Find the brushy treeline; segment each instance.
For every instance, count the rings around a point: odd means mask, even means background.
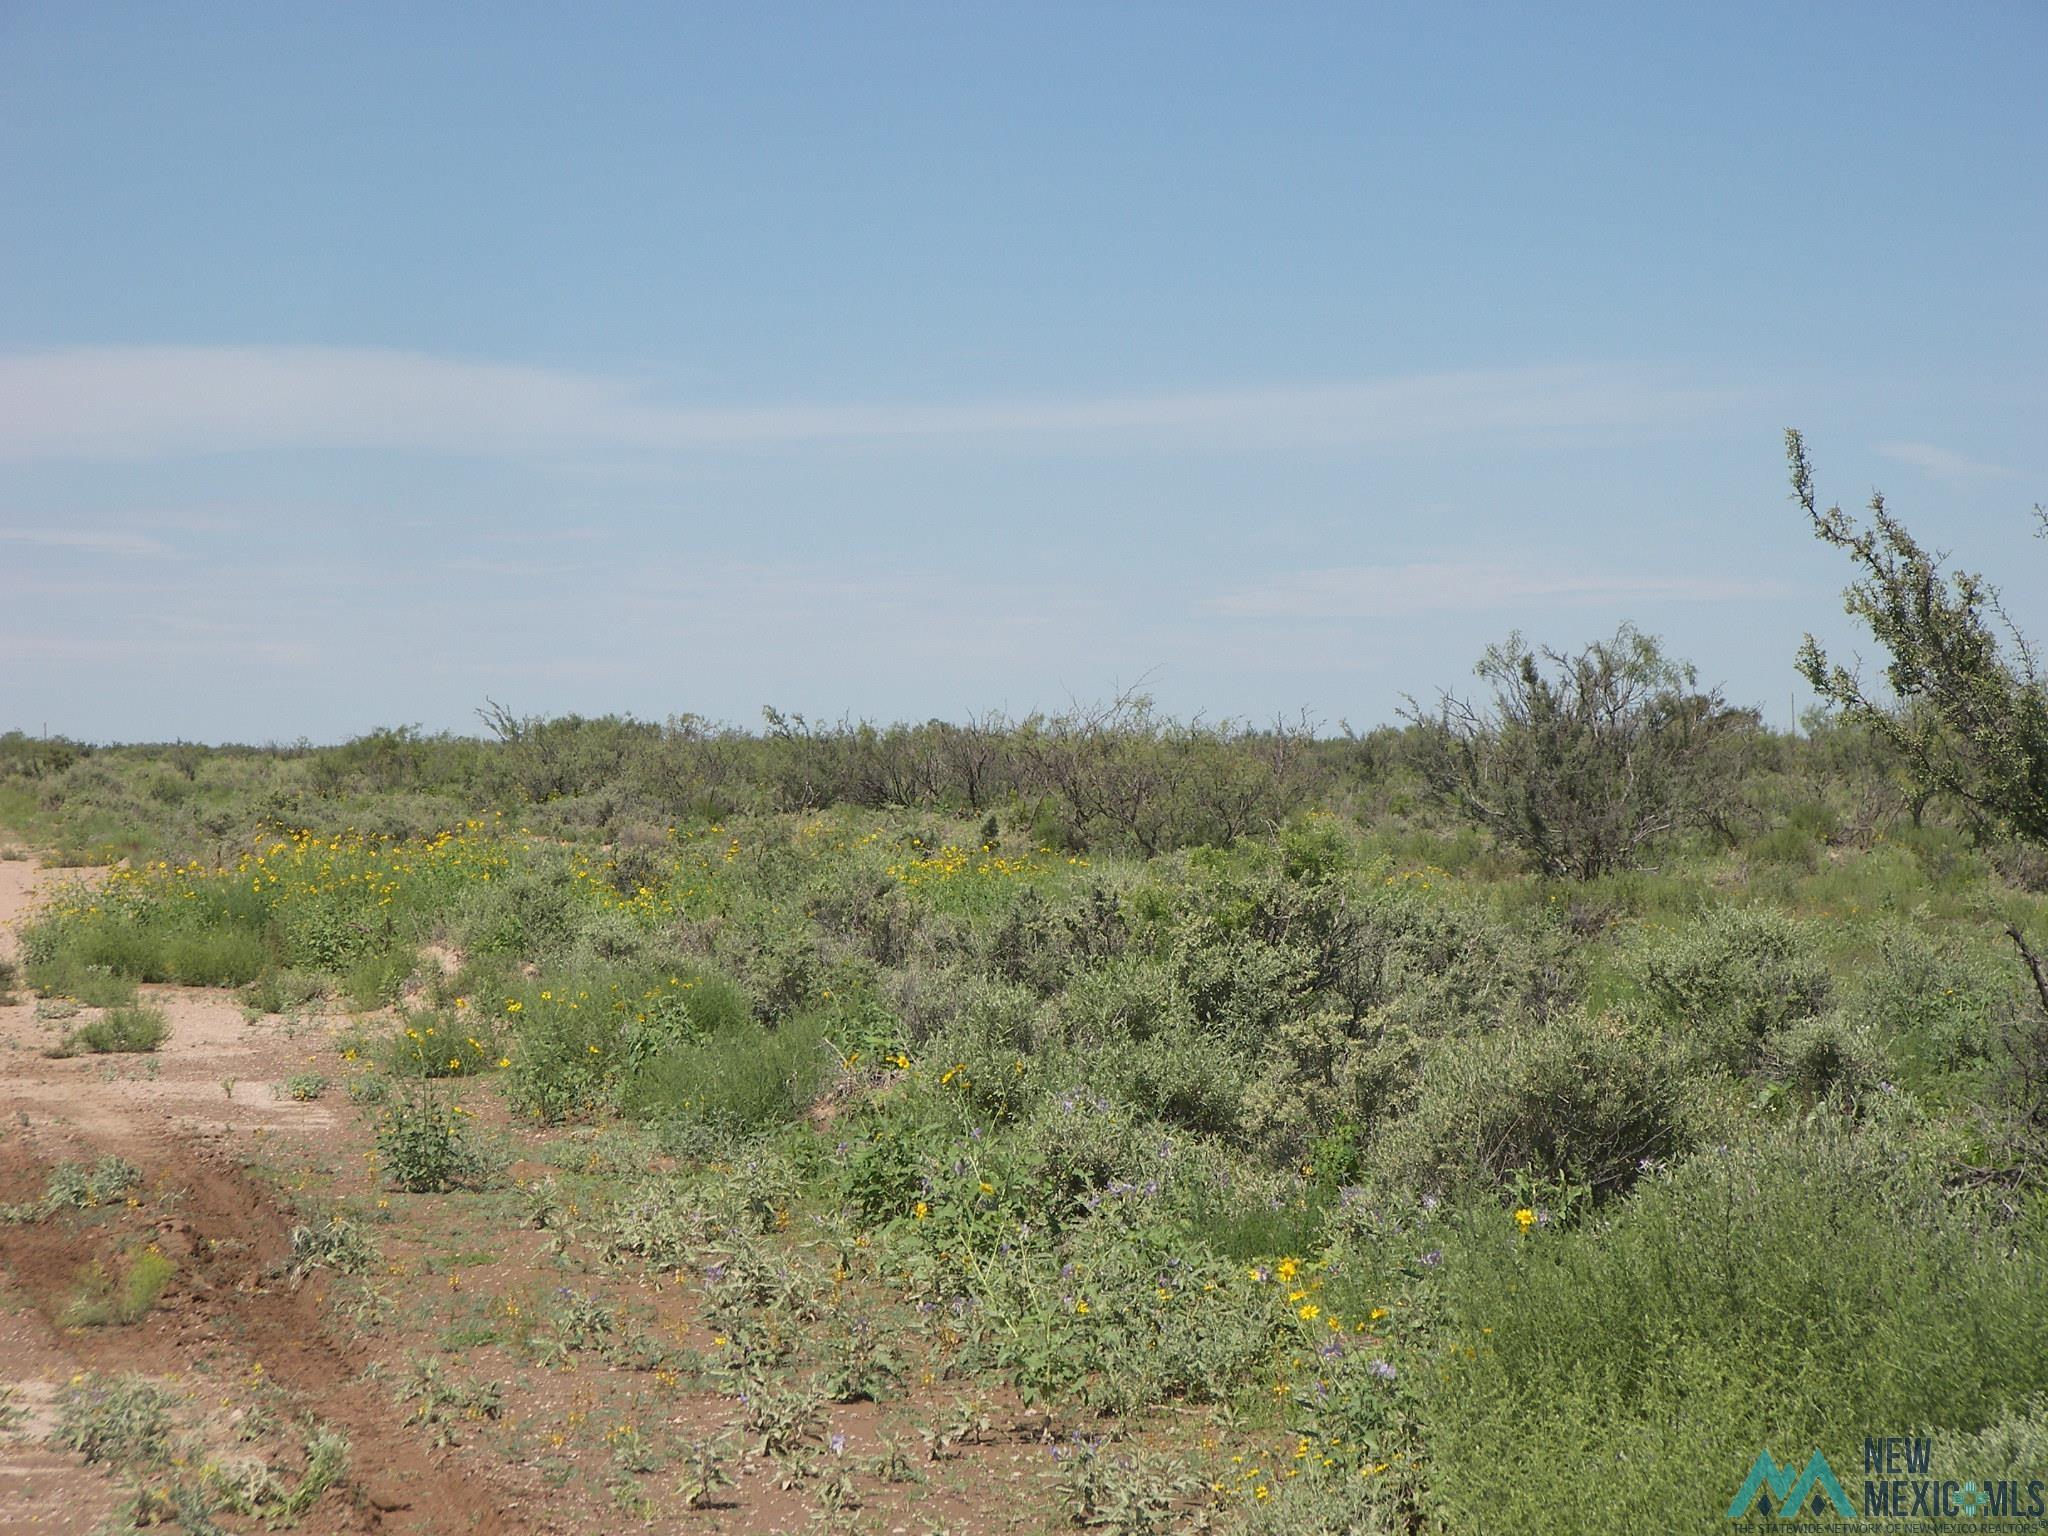
[[[481,809],[504,809],[535,829],[604,840],[645,838],[679,825],[841,806],[995,818],[1062,850],[1154,854],[1270,832],[1310,808],[1370,819],[1464,820],[1514,846],[1516,817],[1582,873],[1599,873],[1653,853],[1658,842],[1701,832],[1730,847],[1804,803],[1810,815],[1867,827],[1923,808],[1884,746],[1863,729],[1814,723],[1807,735],[1764,730],[1749,711],[1729,711],[1701,747],[1687,747],[1685,792],[1631,807],[1548,803],[1512,758],[1531,746],[1506,744],[1481,768],[1472,748],[1473,720],[1418,719],[1361,733],[1319,734],[1303,722],[1254,726],[1165,718],[1139,697],[1098,708],[1016,720],[988,714],[960,723],[815,722],[769,710],[766,729],[754,733],[684,715],[661,723],[620,716],[519,717],[494,709],[486,738],[389,726],[334,746],[97,745],[12,731],[0,735],[0,815],[45,830],[44,844],[75,863],[156,854],[213,856],[273,828],[360,829],[401,836],[435,832]],[[1645,763],[1614,755],[1601,774],[1552,772],[1548,789],[1566,798],[1639,783]],[[1508,811],[1491,808],[1480,774],[1510,789]]]

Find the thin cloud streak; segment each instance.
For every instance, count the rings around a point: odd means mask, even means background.
[[[114,530],[89,530],[28,527],[0,527],[0,542],[24,543],[38,547],[135,558],[178,559],[180,553],[156,538]]]
[[[1917,442],[1893,442],[1874,445],[1879,455],[1919,470],[1937,479],[1956,481],[2017,478],[2017,471],[2003,466],[1973,459],[1935,445]]]
[[[953,438],[1171,438],[1230,448],[1298,445],[1386,447],[1463,435],[1562,431],[1671,423],[1732,402],[1733,393],[1617,365],[1556,366],[1428,374],[1366,381],[1211,392],[935,403],[798,403],[758,406],[676,404],[629,380],[543,368],[474,362],[395,350],[307,347],[111,347],[0,356],[0,459],[127,459],[288,448],[350,446],[509,457],[607,447],[652,451]]]
[[[1794,588],[1782,581],[1679,577],[1672,578],[1595,572],[1565,573],[1502,563],[1445,561],[1338,567],[1290,573],[1265,584],[1215,596],[1202,605],[1207,612],[1235,619],[1356,620],[1454,612],[1493,612],[1520,606],[1581,606],[1620,602],[1733,602],[1783,595]]]

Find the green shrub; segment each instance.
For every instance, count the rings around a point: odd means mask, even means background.
[[[377,1051],[380,1067],[394,1077],[429,1078],[473,1077],[494,1069],[500,1057],[494,1026],[484,1011],[474,1009],[423,1011],[401,1010],[398,1026]]]
[[[1954,1072],[1983,1066],[1997,1058],[2000,1035],[2018,1014],[2016,988],[2022,974],[2016,961],[2004,955],[1986,955],[1955,940],[1926,935],[1900,923],[1885,930],[1874,962],[1863,969],[1848,991],[1851,1015],[1879,1040],[1895,1044],[1912,1062],[1931,1073]]]
[[[59,1389],[56,1405],[57,1421],[52,1439],[62,1447],[79,1453],[86,1463],[125,1466],[155,1466],[167,1458],[175,1397],[167,1390],[138,1375],[107,1376],[93,1371]]]
[[[61,947],[54,958],[63,964],[90,971],[102,971],[132,980],[165,981],[172,979],[165,956],[168,923],[145,923],[126,916],[110,915],[96,922],[69,921],[56,924],[55,935]]]
[[[755,1130],[797,1119],[810,1104],[832,1069],[835,1053],[825,1039],[825,1018],[808,1012],[769,1030],[750,1024],[723,1030],[700,1042],[683,1043],[640,1062],[622,1081],[618,1098],[622,1112],[645,1120],[681,1119]]]
[[[1783,914],[1761,907],[1715,907],[1702,914],[1677,935],[1647,934],[1631,956],[1633,976],[1651,1016],[1681,1037],[1692,1052],[1731,1071],[1742,1072],[1754,1065],[1764,1037],[1797,1020],[1819,1014],[1829,1001],[1833,984],[1805,929]]]
[[[655,936],[644,923],[632,913],[621,909],[598,907],[577,914],[572,936],[566,946],[569,968],[579,971],[642,961],[655,946]]]
[[[1259,1148],[1274,1162],[1299,1162],[1311,1144],[1340,1130],[1374,1123],[1390,1097],[1396,1080],[1407,1075],[1402,1055],[1354,1035],[1352,1022],[1339,1014],[1326,1012],[1284,1021],[1274,1029],[1242,1095],[1235,1132],[1240,1143]]]
[[[1333,1180],[1304,1180],[1295,1169],[1248,1168],[1224,1164],[1199,1171],[1177,1169],[1168,1194],[1189,1236],[1209,1252],[1241,1265],[1282,1255],[1313,1253],[1320,1247],[1336,1197]]]
[[[1024,886],[1013,894],[999,917],[982,931],[979,965],[989,976],[1005,983],[1022,987],[1041,999],[1060,992],[1075,965],[1069,920],[1036,887]]]
[[[751,1002],[739,988],[718,974],[654,969],[645,960],[638,965],[556,972],[507,984],[497,997],[478,996],[467,1016],[480,1041],[494,1038],[477,1028],[488,1017],[512,1040],[498,1047],[511,1065],[503,1084],[509,1100],[518,1110],[547,1124],[593,1116],[614,1105],[621,1083],[652,1063],[730,1030],[742,1041],[759,1037]]]
[[[923,1055],[960,1113],[988,1124],[1002,1124],[1021,1117],[1044,1087],[1050,1064],[1046,1052],[1056,1041],[1056,1026],[1034,993],[1020,985],[986,980],[967,984],[954,1019],[930,1040]]]
[[[1716,690],[1698,691],[1693,667],[1666,657],[1659,641],[1625,625],[1610,640],[1593,643],[1575,655],[1533,650],[1517,634],[1486,652],[1475,670],[1493,691],[1492,707],[1475,707],[1444,693],[1435,712],[1425,712],[1411,701],[1406,714],[1417,729],[1417,764],[1433,798],[1523,853],[1545,875],[1588,879],[1639,863],[1647,852],[1686,827],[1724,817],[1733,799],[1732,770],[1743,735],[1756,729],[1755,713],[1729,707]]]
[[[88,1269],[59,1317],[65,1327],[96,1327],[133,1324],[148,1314],[176,1273],[175,1264],[152,1243],[127,1259],[116,1274],[97,1262]]]
[[[415,949],[402,947],[361,956],[350,966],[344,979],[343,991],[357,1011],[371,1011],[397,1003],[402,994],[406,983],[418,968],[419,956]]]
[[[285,963],[293,968],[340,974],[351,969],[358,959],[383,947],[381,929],[389,927],[388,919],[372,919],[336,898],[325,900],[303,900],[282,908],[278,921]]]
[[[1625,1030],[1613,1019],[1571,1015],[1535,1031],[1502,1031],[1480,1040],[1444,1043],[1426,1057],[1418,1103],[1388,1130],[1372,1154],[1380,1172],[1397,1186],[1441,1191],[1498,1186],[1517,1170],[1538,1178],[1564,1178],[1606,1195],[1628,1188],[1643,1167],[1675,1156],[1686,1144],[1680,1074],[1672,1052]]]
[[[1862,676],[1830,661],[1809,633],[1798,657],[1799,671],[1825,704],[1888,745],[1921,796],[1951,795],[1977,818],[2034,843],[2048,843],[2048,805],[2041,790],[2048,781],[2048,690],[2026,638],[2015,629],[1994,588],[1970,571],[1943,571],[1943,557],[1917,542],[1878,494],[1871,497],[1871,525],[1861,527],[1836,506],[1821,510],[1801,434],[1786,431],[1792,489],[1819,539],[1848,554],[1858,579],[1844,594],[1846,612],[1865,621],[1890,655],[1883,689],[1866,692]]]
[[[2007,1479],[2023,1483],[2040,1476],[2040,1469],[2048,1464],[2048,1394],[2031,1398],[1980,1428],[1937,1432],[1931,1463],[1936,1467],[1965,1469],[1979,1479]]]
[[[110,1008],[133,1002],[138,993],[132,977],[117,974],[106,967],[84,963],[68,950],[61,949],[41,954],[32,949],[28,954],[24,975],[30,987],[42,996],[68,998],[90,1007]]]
[[[512,1047],[503,1089],[511,1106],[548,1125],[593,1116],[610,1104],[614,1074],[617,1070],[618,1024],[596,1007],[570,1008],[566,1005],[545,1009],[537,1008],[518,1019],[516,1044]]]
[[[1129,1042],[1146,1040],[1190,1016],[1172,972],[1151,958],[1126,954],[1077,971],[1060,995],[1057,1004],[1061,1027],[1068,1042],[1085,1053],[1119,1049]]]
[[[1076,1086],[1050,1092],[1039,1101],[1030,1119],[1017,1131],[1016,1156],[1035,1211],[1055,1228],[1072,1219],[1082,1200],[1115,1183],[1138,1184],[1151,1175],[1160,1139],[1156,1131],[1129,1108],[1087,1087]]]
[[[1237,1138],[1245,1127],[1246,1070],[1242,1059],[1191,1023],[1176,1023],[1148,1036],[1117,1047],[1101,1047],[1077,1061],[1072,1070],[1085,1071],[1092,1082],[1141,1113],[1172,1127],[1189,1132]]]
[[[334,1216],[323,1223],[294,1226],[289,1235],[291,1253],[287,1271],[295,1281],[318,1270],[329,1269],[348,1275],[362,1275],[376,1264],[378,1257],[376,1249],[357,1224],[342,1216]]]
[[[1746,852],[1752,861],[1782,866],[1810,873],[1819,867],[1823,849],[1841,835],[1841,819],[1835,808],[1823,801],[1811,800],[1793,805],[1778,823],[1749,843]]]
[[[1432,1452],[1432,1512],[1452,1530],[1551,1531],[1569,1507],[1574,1531],[1712,1530],[1759,1448],[1817,1447],[1852,1467],[1871,1425],[1973,1432],[2019,1411],[2048,1384],[2048,1360],[2030,1344],[2048,1330],[2048,1293],[2032,1280],[2048,1255],[2048,1214],[2037,1204],[2016,1227],[1995,1224],[1992,1204],[1950,1197],[1933,1162],[1910,1151],[1919,1134],[1906,1125],[1852,1132],[1825,1123],[1788,1129],[1690,1160],[1582,1229],[1521,1231],[1498,1210],[1481,1212],[1446,1250],[1439,1273],[1446,1319],[1445,1345],[1408,1374]]]
[[[269,948],[260,935],[241,929],[207,929],[174,934],[165,941],[162,952],[163,979],[185,985],[231,987],[247,984],[262,974],[269,963]]]
[[[410,1087],[383,1109],[375,1138],[385,1176],[398,1188],[416,1193],[437,1192],[481,1177],[485,1166],[462,1120],[467,1112],[456,1106],[444,1104],[431,1088],[423,1085]]]
[[[141,1184],[142,1174],[133,1164],[115,1155],[103,1156],[91,1167],[72,1161],[61,1162],[51,1171],[43,1194],[37,1201],[0,1207],[0,1221],[17,1222],[38,1220],[63,1210],[95,1208],[123,1198]]]
[[[477,953],[535,959],[561,952],[575,931],[576,921],[572,883],[561,868],[530,866],[515,869],[468,898],[457,925],[464,947]]]
[[[99,1053],[146,1053],[156,1051],[169,1036],[169,1025],[163,1010],[140,1005],[128,1005],[110,1009],[99,1019],[71,1032],[63,1041],[61,1049],[64,1054]]]
[[[720,965],[733,970],[752,999],[756,1017],[768,1022],[817,1003],[826,989],[825,966],[809,923],[772,913],[753,913],[721,935],[718,951]]]
[[[1748,845],[1747,852],[1753,860],[1809,873],[1819,868],[1822,846],[1810,832],[1794,825],[1781,825],[1756,838]]]
[[[245,1006],[263,1014],[286,1014],[306,1009],[324,997],[328,982],[323,976],[269,967],[242,988],[240,999]]]
[[[1851,1107],[1882,1078],[1882,1059],[1865,1035],[1838,1014],[1794,1022],[1767,1039],[1762,1052],[1762,1070],[1788,1085],[1806,1104],[1826,1099]]]

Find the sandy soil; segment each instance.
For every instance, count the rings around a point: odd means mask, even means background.
[[[0,1201],[33,1200],[58,1162],[118,1154],[142,1169],[150,1191],[147,1236],[180,1265],[171,1291],[143,1322],[127,1328],[61,1329],[54,1321],[85,1268],[110,1244],[135,1239],[117,1220],[111,1231],[52,1222],[0,1225],[0,1382],[27,1416],[0,1439],[0,1531],[88,1532],[125,1493],[108,1477],[42,1445],[52,1397],[73,1375],[86,1370],[137,1370],[190,1392],[198,1381],[256,1377],[350,1438],[355,1472],[347,1499],[333,1494],[298,1528],[304,1530],[481,1533],[533,1530],[505,1496],[452,1454],[432,1455],[401,1427],[388,1397],[359,1381],[360,1362],[326,1328],[317,1284],[293,1289],[277,1276],[292,1218],[244,1166],[283,1138],[314,1138],[334,1120],[329,1106],[274,1097],[271,1086],[314,1059],[326,1032],[273,1017],[250,1022],[228,993],[147,987],[144,999],[167,1013],[172,1032],[160,1051],[147,1056],[57,1058],[46,1054],[70,1021],[47,1021],[22,989],[0,1013]],[[0,859],[0,957],[16,954],[15,926],[47,887],[80,874]]]
[[[584,1357],[536,1372],[502,1342],[471,1347],[454,1367],[471,1377],[516,1382],[503,1421],[441,1445],[398,1404],[391,1381],[487,1297],[542,1308],[565,1280],[637,1313],[655,1333],[689,1347],[712,1345],[694,1286],[562,1259],[552,1234],[521,1226],[485,1197],[390,1196],[375,1182],[367,1128],[339,1090],[308,1104],[272,1092],[286,1076],[311,1066],[334,1073],[344,1018],[250,1018],[228,992],[146,986],[143,1000],[166,1011],[171,1035],[152,1055],[53,1057],[49,1049],[91,1011],[55,1020],[19,987],[0,1013],[0,1203],[35,1200],[56,1164],[118,1154],[142,1169],[146,1188],[125,1208],[0,1226],[0,1390],[12,1391],[0,1413],[0,1532],[91,1532],[131,1491],[113,1477],[45,1444],[55,1396],[81,1371],[140,1371],[181,1392],[211,1445],[234,1446],[242,1417],[267,1403],[281,1425],[318,1421],[348,1436],[351,1474],[296,1525],[297,1531],[452,1536],[643,1529],[762,1533],[818,1529],[808,1495],[787,1490],[773,1462],[737,1438],[731,1398],[669,1385]],[[855,1529],[912,1536],[1045,1531],[1045,1420],[996,1393],[1000,1428],[908,1485],[871,1483]],[[377,1207],[391,1321],[371,1338],[338,1319],[321,1276],[295,1287],[282,1278],[295,1202],[348,1198]],[[705,1510],[687,1512],[665,1494],[675,1475],[648,1480],[659,1510],[613,1511],[602,1496],[611,1458],[594,1427],[648,1410],[679,1441],[732,1438],[734,1486]],[[179,1266],[169,1291],[139,1323],[84,1329],[59,1323],[85,1272],[152,1241]],[[889,1443],[918,1445],[917,1425],[943,1415],[968,1389],[925,1377],[912,1402],[835,1404],[828,1427],[852,1455],[875,1456]],[[54,885],[95,875],[0,858],[0,957],[15,954],[14,927]],[[502,1110],[488,1094],[471,1102],[510,1137]],[[522,1158],[564,1152],[525,1131]],[[542,1177],[549,1165],[521,1160],[508,1178]],[[426,958],[449,970],[457,957],[437,949]]]

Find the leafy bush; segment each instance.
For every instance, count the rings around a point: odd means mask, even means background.
[[[1574,656],[1530,650],[1518,635],[1487,651],[1475,669],[1495,692],[1490,711],[1444,694],[1435,713],[1426,714],[1411,702],[1408,715],[1420,729],[1418,764],[1436,800],[1523,852],[1545,874],[1586,879],[1636,864],[1649,849],[1686,827],[1726,814],[1730,795],[1730,739],[1757,727],[1755,712],[1729,708],[1716,689],[1698,693],[1692,667],[1665,657],[1658,641],[1625,625],[1611,640],[1596,642]]]
[[[1072,1220],[1087,1198],[1115,1183],[1138,1185],[1148,1174],[1159,1140],[1150,1127],[1128,1107],[1088,1086],[1079,1085],[1046,1094],[1021,1130],[1017,1150],[1024,1187],[1031,1191],[1032,1211],[1044,1222],[1056,1228]]]
[[[823,1017],[813,1012],[786,1020],[773,1030],[724,1029],[704,1040],[680,1044],[640,1062],[622,1082],[618,1101],[623,1112],[643,1120],[684,1119],[737,1128],[758,1129],[795,1120],[810,1105],[831,1069],[834,1054],[826,1042]]]
[[[1861,1096],[1876,1087],[1882,1076],[1882,1059],[1866,1037],[1838,1014],[1796,1021],[1767,1039],[1762,1050],[1762,1070],[1785,1083],[1808,1104],[1827,1099],[1852,1108]]]
[[[290,1250],[288,1272],[295,1281],[321,1269],[330,1269],[343,1274],[356,1275],[367,1272],[377,1261],[377,1251],[358,1225],[344,1217],[334,1216],[323,1223],[296,1225],[289,1234]]]
[[[2048,1361],[2025,1343],[2048,1329],[2048,1294],[2030,1279],[2048,1253],[2048,1232],[2038,1205],[2017,1228],[1995,1226],[1986,1205],[1949,1196],[1931,1159],[1914,1156],[1908,1126],[1853,1132],[1822,1124],[1777,1132],[1688,1161],[1584,1229],[1521,1231],[1500,1212],[1483,1213],[1446,1251],[1441,1267],[1446,1342],[1429,1369],[1413,1372],[1433,1454],[1432,1512],[1454,1530],[1551,1531],[1561,1507],[1584,1532],[1712,1527],[1759,1446],[1814,1446],[1852,1463],[1870,1424],[1898,1424],[1969,1433],[2022,1409],[2048,1382]],[[1607,1493],[1589,1501],[1579,1491],[1597,1480]]]
[[[1810,873],[1820,867],[1821,845],[1811,833],[1800,827],[1792,825],[1781,825],[1758,837],[1748,844],[1746,851],[1751,859],[1764,863],[1786,867]]]
[[[411,1087],[383,1109],[376,1135],[378,1152],[386,1177],[398,1188],[417,1193],[434,1192],[481,1177],[485,1166],[462,1121],[466,1113],[458,1106],[445,1105],[429,1086],[419,1085]]]
[[[152,1243],[132,1254],[115,1271],[98,1262],[89,1267],[59,1318],[66,1327],[96,1327],[133,1324],[149,1313],[175,1274],[175,1263]]]
[[[63,1210],[95,1208],[123,1198],[142,1184],[142,1172],[131,1163],[115,1155],[105,1155],[90,1167],[73,1161],[60,1162],[49,1175],[43,1195],[36,1201],[0,1207],[0,1220],[15,1222],[38,1220]]]
[[[100,1018],[71,1032],[63,1041],[61,1049],[64,1054],[97,1053],[146,1053],[156,1051],[169,1036],[169,1025],[163,1010],[140,1005],[127,1005],[110,1009]]]
[[[560,952],[574,932],[575,920],[570,884],[560,871],[539,867],[522,867],[470,898],[459,927],[464,946],[480,954],[537,957]]]
[[[1260,1149],[1274,1162],[1297,1162],[1317,1140],[1372,1124],[1391,1097],[1394,1081],[1406,1075],[1407,1062],[1359,1033],[1344,1015],[1326,1012],[1283,1021],[1274,1028],[1260,1060],[1243,1068],[1255,1074],[1243,1093],[1238,1112],[1237,1140]]]
[[[1174,1022],[1158,1032],[1120,1046],[1099,1048],[1085,1064],[1092,1083],[1142,1114],[1182,1131],[1233,1138],[1244,1135],[1247,1124],[1258,1127],[1264,1123],[1259,1115],[1245,1111],[1247,1069],[1239,1057],[1191,1022]]]
[[[327,979],[317,975],[275,968],[265,970],[241,989],[241,1002],[247,1007],[261,1014],[288,1014],[307,1008],[323,996],[327,988]]]
[[[106,1376],[92,1371],[59,1389],[56,1404],[57,1423],[51,1438],[62,1447],[79,1453],[87,1464],[153,1466],[167,1458],[175,1399],[169,1391],[137,1375]]]
[[[24,975],[29,986],[42,996],[68,998],[90,1007],[110,1008],[133,1002],[137,994],[135,980],[101,965],[87,963],[64,944],[65,930],[55,924],[29,928],[24,944],[26,963]]]
[[[568,1002],[527,1012],[524,1000],[514,999],[525,1016],[517,1022],[517,1042],[509,1057],[510,1066],[504,1081],[507,1099],[515,1108],[546,1124],[594,1116],[610,1103],[617,1063],[608,1055],[618,1049],[618,1024],[598,1008],[571,1007]]]
[[[369,1011],[395,1004],[403,994],[405,986],[418,967],[418,952],[405,946],[361,955],[350,965],[343,983],[343,990],[356,1010]]]
[[[1955,572],[1944,581],[1940,556],[1920,545],[1875,494],[1870,502],[1871,526],[1859,528],[1837,505],[1821,511],[1801,435],[1788,430],[1786,441],[1793,491],[1819,539],[1847,554],[1859,577],[1845,595],[1846,612],[1864,621],[1891,657],[1884,671],[1891,698],[1875,697],[1855,674],[1830,661],[1810,634],[1799,653],[1799,670],[1821,699],[1879,736],[1899,754],[1923,795],[1950,794],[1987,822],[2033,843],[2048,842],[2048,684],[2038,675],[2028,642],[2014,631],[1994,589],[1973,572]]]
[[[1931,937],[1899,923],[1884,930],[1874,963],[1863,969],[1849,989],[1848,1005],[1855,1019],[1879,1040],[1895,1043],[1907,1056],[1932,1072],[1953,1072],[1983,1065],[1996,1057],[2000,1037],[2016,1015],[2018,970],[2005,956],[1991,956],[1953,940]]]
[[[397,1027],[377,1054],[382,1069],[394,1076],[432,1079],[479,1075],[492,1069],[500,1058],[493,1024],[481,1010],[447,1010],[425,1011],[402,1010]]]
[[[1620,1027],[1615,1020],[1574,1015],[1532,1031],[1503,1031],[1480,1040],[1448,1042],[1429,1053],[1424,1066],[1419,1100],[1412,1111],[1387,1129],[1373,1159],[1394,1186],[1445,1191],[1499,1186],[1518,1170],[1540,1178],[1563,1178],[1607,1195],[1626,1189],[1645,1167],[1678,1154],[1686,1140],[1680,1072],[1673,1053]]]
[[[167,938],[162,950],[161,979],[184,985],[229,987],[240,986],[255,980],[270,964],[269,948],[262,936],[244,929],[199,929],[176,933]]]
[[[1833,981],[1804,929],[1786,916],[1765,907],[1709,908],[1675,937],[1647,934],[1631,956],[1631,970],[1652,1017],[1683,1037],[1688,1048],[1731,1071],[1746,1071],[1754,1064],[1765,1036],[1797,1020],[1817,1015],[1829,1001]]]
[[[1029,989],[997,981],[976,981],[965,987],[954,1019],[929,1041],[925,1055],[935,1065],[959,1112],[994,1125],[1021,1118],[1044,1087],[1051,1064],[1046,1054],[1056,1042],[1056,1030],[1049,1014]]]

